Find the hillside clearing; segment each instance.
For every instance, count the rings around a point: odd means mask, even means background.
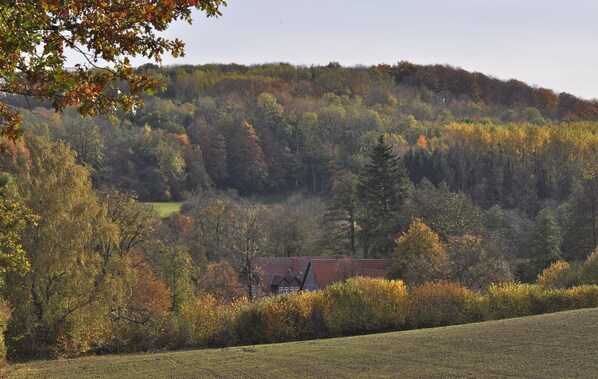
[[[179,211],[183,203],[181,202],[149,202],[145,203],[152,206],[158,213],[161,218],[167,218]]]
[[[598,369],[598,309],[587,309],[543,315],[465,325],[344,338],[278,344],[152,354],[91,357],[71,360],[45,361],[13,365],[8,372],[10,378],[44,377],[59,378],[162,378],[226,378],[241,377],[250,378],[273,377],[506,377],[538,378],[555,377],[594,377]]]

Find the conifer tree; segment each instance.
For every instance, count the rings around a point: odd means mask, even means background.
[[[358,220],[362,229],[362,242],[364,250],[364,257],[386,257],[390,255],[394,246],[394,238],[400,229],[400,211],[410,193],[410,182],[402,160],[392,152],[392,147],[385,140],[382,134],[378,139],[370,154],[369,161],[362,168],[358,178],[357,191],[357,196],[360,207],[360,212]]]

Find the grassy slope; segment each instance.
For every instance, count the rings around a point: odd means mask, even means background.
[[[179,211],[183,202],[148,202],[148,204],[154,207],[159,214],[160,218],[166,218]]]
[[[564,377],[595,377],[598,373],[598,309],[589,309],[475,324],[346,338],[233,348],[151,354],[92,357],[73,360],[47,361],[15,365],[10,368],[9,377],[105,378],[142,378],[157,377],[180,378],[204,378],[321,377],[439,377],[525,377],[529,378]]]

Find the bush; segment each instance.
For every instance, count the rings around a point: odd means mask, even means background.
[[[569,263],[562,261],[555,261],[539,275],[537,282],[544,287],[549,288],[567,288],[573,285],[577,284],[577,275]]]
[[[321,292],[302,292],[269,298],[261,304],[261,314],[265,335],[268,342],[279,342],[301,340],[313,337],[312,315],[314,304],[321,296]]]
[[[325,307],[324,316],[326,328],[332,336],[367,333],[400,329],[405,327],[406,323],[409,295],[406,287],[401,280],[390,280],[360,277],[350,278],[346,283],[336,283],[326,289],[324,293],[324,301]]]
[[[598,307],[598,285],[584,285],[570,288],[566,290],[567,295],[571,300],[573,309],[588,308],[594,307]]]
[[[178,317],[181,345],[193,347],[204,347],[281,342],[399,330],[409,327],[432,327],[523,316],[572,309],[598,306],[598,286],[580,286],[567,289],[551,289],[538,285],[512,283],[493,285],[482,295],[471,291],[459,284],[444,281],[427,283],[412,289],[411,295],[402,281],[356,277],[344,283],[336,283],[321,291],[297,293],[262,298],[252,302],[244,300],[232,303],[220,303],[213,295],[206,295],[183,305]]]
[[[590,254],[583,264],[581,270],[581,280],[583,284],[594,285],[598,285],[598,248],[591,254]]]
[[[488,305],[488,310],[487,319],[499,319],[516,317],[547,313],[571,309],[575,308],[574,302],[568,292],[563,289],[546,289],[538,285],[507,283],[509,284],[495,285],[491,286],[486,296]]]
[[[237,341],[234,332],[236,309],[245,307],[245,302],[241,302],[232,304],[220,304],[213,295],[207,295],[196,299],[196,301],[183,304],[179,313],[179,332],[182,346],[197,347],[218,347],[234,345]]]
[[[537,295],[543,291],[541,287],[527,284],[509,283],[504,284],[495,284],[490,286],[486,295],[487,307],[487,319],[500,319],[532,315],[534,307],[532,301],[533,296]]]
[[[445,281],[427,283],[412,289],[410,314],[411,318],[410,323],[414,328],[423,327],[431,327],[465,323],[468,319],[467,314],[468,305],[474,298],[473,294],[466,288],[459,284]]]
[[[10,310],[6,303],[2,300],[0,300],[0,367],[4,365],[7,353],[7,348],[5,343],[4,334],[7,328],[8,321],[10,317]]]

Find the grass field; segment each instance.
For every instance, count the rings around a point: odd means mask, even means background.
[[[71,360],[45,361],[11,366],[7,372],[9,378],[43,377],[48,378],[260,378],[288,377],[295,378],[394,377],[435,378],[458,377],[506,377],[539,378],[594,377],[598,374],[598,309],[589,309],[466,325],[335,339],[278,344],[153,354],[92,357]]]
[[[161,218],[166,218],[179,211],[183,202],[149,202],[145,204],[153,206],[158,212]]]

